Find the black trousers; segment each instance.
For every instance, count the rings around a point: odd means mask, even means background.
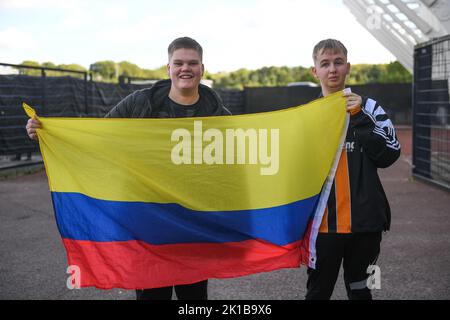
[[[366,283],[369,276],[367,272],[368,267],[375,264],[380,251],[381,236],[381,232],[374,233],[334,234],[323,233],[319,233],[316,242],[316,250],[317,256],[316,269],[308,268],[307,273],[308,274],[306,300],[328,300],[332,295],[339,272],[341,264],[343,262],[344,276],[344,280],[348,298],[352,300],[368,300],[372,299],[371,291],[367,287]]]
[[[208,280],[186,285],[180,285],[150,289],[136,290],[137,300],[171,300],[173,288],[174,288],[178,300],[207,300],[207,286]]]

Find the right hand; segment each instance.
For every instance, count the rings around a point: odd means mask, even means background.
[[[38,137],[36,129],[38,128],[42,128],[41,122],[38,119],[34,118],[30,118],[27,123],[26,127],[27,133],[30,139],[32,139],[36,141],[38,141]]]

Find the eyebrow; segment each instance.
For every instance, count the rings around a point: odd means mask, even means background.
[[[185,62],[185,61],[189,63],[196,62],[200,62],[200,60],[196,59],[189,60],[175,59],[174,58],[173,62]]]
[[[345,59],[341,57],[338,57],[332,60],[336,61],[345,61]],[[325,62],[329,62],[331,60],[329,59],[322,59],[324,60],[320,60],[319,63],[321,64]]]

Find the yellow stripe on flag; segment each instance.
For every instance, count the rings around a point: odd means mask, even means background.
[[[345,125],[345,99],[340,92],[302,106],[271,112],[233,116],[194,118],[148,119],[78,118],[53,118],[39,117],[43,128],[37,130],[41,149],[45,163],[51,191],[81,193],[94,198],[106,200],[166,203],[177,203],[189,209],[204,211],[246,210],[279,206],[311,197],[319,193],[332,165]],[[260,164],[249,164],[249,155],[246,156],[246,164],[175,164],[170,156],[178,142],[171,141],[172,133],[178,129],[187,129],[193,138],[191,142],[194,152],[202,153],[211,141],[200,141],[200,145],[195,144],[194,124],[200,122],[203,134],[209,129],[217,129],[226,138],[226,130],[253,130],[257,132],[279,130],[279,162],[276,174],[263,176],[261,169],[269,166]],[[31,118],[34,111],[24,107]],[[269,137],[268,154],[272,142]],[[226,159],[226,147],[222,159]]]

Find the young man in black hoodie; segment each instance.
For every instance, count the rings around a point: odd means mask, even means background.
[[[168,47],[169,62],[167,68],[170,79],[159,81],[149,88],[139,90],[127,96],[114,107],[106,116],[113,118],[169,118],[211,116],[231,115],[222,102],[217,93],[208,87],[200,83],[202,77],[204,73],[204,66],[202,62],[203,50],[199,43],[190,37],[182,37],[174,40]],[[149,289],[136,290],[137,300],[171,300],[173,287],[179,300],[207,300],[207,280],[196,283]],[[27,124],[27,131],[30,138],[37,140],[36,129],[41,127],[38,119],[30,119]]]
[[[371,292],[367,285],[368,267],[375,264],[380,251],[381,234],[390,228],[390,209],[376,169],[391,166],[400,157],[400,146],[392,123],[383,109],[374,99],[363,97],[351,92],[343,94],[347,100],[347,110],[350,114],[350,123],[332,187],[316,242],[317,259],[315,269],[309,268],[306,299],[330,299],[339,273],[341,262],[344,269],[344,281],[349,299],[372,299]],[[340,42],[332,38],[318,42],[313,51],[314,66],[312,70],[314,76],[320,80],[323,96],[342,91],[345,87],[346,76],[350,73],[350,65],[347,61],[347,48]]]
[[[185,37],[176,39],[169,45],[168,50],[169,60],[167,68],[170,79],[158,81],[150,88],[136,91],[125,98],[106,115],[106,117],[149,118],[164,118],[187,117],[231,115],[225,107],[216,92],[204,85],[200,84],[204,71],[204,66],[202,62],[202,56],[203,52],[201,46],[195,40]]]

